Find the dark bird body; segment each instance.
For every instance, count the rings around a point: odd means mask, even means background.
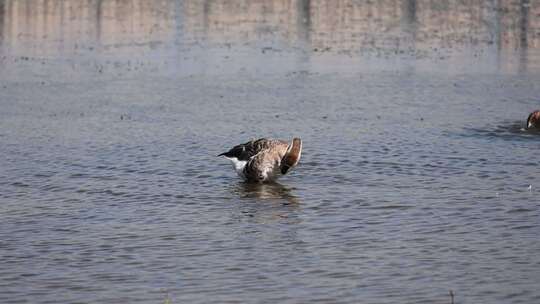
[[[529,115],[527,119],[526,126],[527,129],[531,129],[540,130],[540,110],[536,110]]]
[[[262,182],[273,181],[289,172],[289,170],[297,165],[301,155],[302,143],[299,138],[294,138],[291,143],[281,140],[261,138],[261,139],[254,140],[235,146],[228,151],[218,156],[224,156],[231,161],[236,172],[247,181],[252,182]]]

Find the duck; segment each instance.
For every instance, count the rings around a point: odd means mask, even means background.
[[[536,110],[531,113],[530,114],[527,119],[526,125],[526,129],[533,129],[540,130],[540,110]]]
[[[282,140],[267,138],[261,138],[237,145],[226,152],[217,155],[222,156],[230,160],[236,173],[246,182],[259,183],[274,182],[280,177],[290,172],[292,168],[296,167],[300,159],[302,150],[302,139],[295,137],[290,142]]]

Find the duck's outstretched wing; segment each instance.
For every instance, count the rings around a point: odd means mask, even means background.
[[[263,151],[273,148],[277,146],[283,146],[287,147],[287,142],[279,140],[272,139],[260,138],[261,139],[254,140],[235,146],[228,151],[217,156],[225,156],[231,158],[236,158],[242,161],[248,161],[254,156]]]

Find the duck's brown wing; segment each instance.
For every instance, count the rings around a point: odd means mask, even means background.
[[[254,156],[250,158],[244,169],[244,173],[249,181],[261,182],[270,178],[269,175],[274,175],[274,170],[280,165],[283,158],[286,153],[289,146],[287,142],[279,140],[265,140],[256,142],[255,146],[258,151]]]
[[[235,157],[239,160],[249,161],[253,157],[262,151],[276,147],[285,145],[285,150],[287,146],[287,142],[279,140],[263,138],[259,138],[261,139],[254,140],[235,146],[227,152],[223,153],[217,156]]]

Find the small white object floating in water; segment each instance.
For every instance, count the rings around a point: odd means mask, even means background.
[[[532,185],[530,185],[529,184],[528,189],[529,192],[532,191]]]
[[[274,181],[279,177],[286,174],[297,165],[300,159],[302,147],[302,142],[300,138],[295,138],[290,142],[280,140],[261,138],[262,139],[253,140],[246,143],[235,146],[227,152],[223,153],[217,156],[224,156],[231,161],[235,170],[240,177],[249,182],[269,182]]]

